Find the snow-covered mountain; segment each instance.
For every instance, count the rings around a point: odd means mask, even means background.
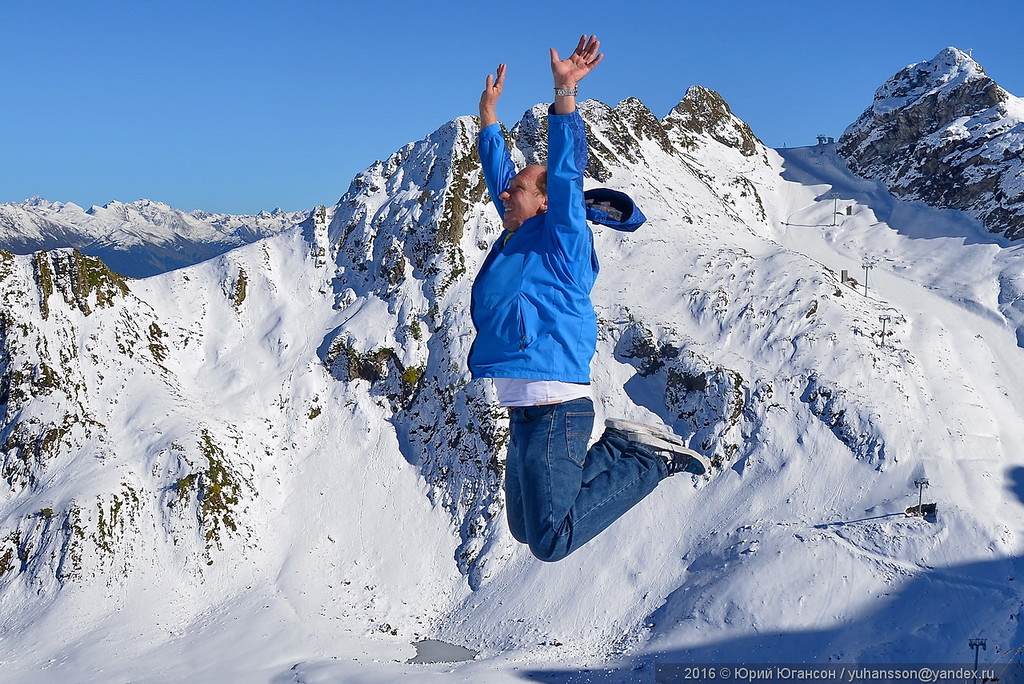
[[[128,204],[116,202],[84,209],[72,203],[50,202],[38,197],[19,203],[0,204],[0,249],[16,254],[28,254],[41,250],[76,248],[85,254],[98,257],[117,273],[136,278],[146,277],[203,261],[235,248],[281,232],[305,220],[310,212],[286,212],[279,210],[248,216],[209,213],[200,211],[184,212],[151,200],[139,200]]]
[[[636,234],[594,230],[603,268],[594,295],[601,333],[593,371],[599,416],[664,421],[715,460],[712,478],[673,478],[593,542],[558,564],[542,564],[511,539],[504,522],[501,481],[508,422],[487,384],[469,382],[464,360],[473,336],[467,314],[471,279],[500,229],[475,158],[476,119],[460,117],[359,174],[335,207],[318,209],[292,229],[192,266],[139,280],[125,280],[94,258],[66,249],[19,256],[0,254],[0,662],[13,680],[98,681],[652,681],[657,664],[716,662],[970,662],[968,639],[987,638],[984,659],[1008,664],[1024,642],[1021,543],[1024,533],[1024,314],[1024,251],[968,215],[895,198],[881,182],[853,176],[831,146],[770,151],[711,90],[695,87],[660,121],[636,99],[581,105],[592,147],[587,183],[629,191],[651,220]],[[538,104],[507,133],[517,162],[543,158],[545,108]],[[456,665],[407,663],[424,638],[475,649],[477,659]],[[931,518],[906,517],[923,477],[939,512]]]
[[[991,232],[1003,233],[1012,240],[1024,237],[1024,101],[999,87],[970,55],[950,46],[930,60],[905,67],[876,91],[873,104],[845,131],[839,142],[839,151],[854,172],[862,176],[882,180],[894,194],[906,200],[920,199],[935,207],[960,209],[981,220]]]

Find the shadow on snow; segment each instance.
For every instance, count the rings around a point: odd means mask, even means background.
[[[1024,558],[1018,556],[932,568],[895,588],[882,606],[828,627],[757,632],[727,639],[694,640],[693,646],[657,650],[657,638],[679,631],[681,625],[694,620],[684,586],[667,596],[663,605],[644,621],[650,625],[650,649],[632,658],[592,669],[536,669],[519,673],[527,681],[563,683],[655,682],[658,665],[777,663],[829,665],[886,664],[917,664],[973,666],[974,652],[969,646],[969,639],[984,638],[987,643],[979,662],[993,665],[1002,682],[1024,682]],[[1024,466],[1008,471],[1008,489],[1024,502]],[[771,577],[764,577],[764,591],[771,592]]]

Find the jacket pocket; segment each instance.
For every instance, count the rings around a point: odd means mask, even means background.
[[[537,317],[536,309],[523,294],[519,294],[514,301],[516,324],[517,339],[515,343],[520,352],[525,351],[536,339],[536,332],[535,332]]]
[[[531,328],[529,321],[523,310],[522,293],[503,293],[502,296],[482,298],[474,305],[473,321],[477,331],[477,339],[473,347],[479,361],[485,363],[508,362],[532,343]]]

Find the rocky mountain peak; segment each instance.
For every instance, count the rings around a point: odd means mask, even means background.
[[[759,152],[760,143],[748,125],[733,114],[732,110],[719,93],[699,85],[689,87],[682,99],[665,119],[666,127],[674,130],[674,137],[688,147],[692,145],[694,136],[709,135],[722,144],[738,149],[746,156],[751,156]]]
[[[1013,240],[1024,236],[1024,170],[1021,165],[1021,152],[1024,147],[1024,102],[998,86],[971,56],[950,46],[928,61],[912,64],[896,74],[876,91],[873,103],[841,136],[837,150],[856,174],[883,181],[893,193],[907,199],[923,200],[934,207],[962,209],[981,220],[990,231],[1004,233]]]
[[[908,66],[891,78],[876,91],[872,108],[876,115],[922,103],[930,98],[948,104],[947,118],[971,113],[980,106],[987,107],[1006,100],[1009,95],[986,75],[982,66],[966,53],[954,47],[948,47],[937,54],[933,59]]]

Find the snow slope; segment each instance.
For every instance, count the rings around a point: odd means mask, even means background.
[[[69,251],[3,259],[2,471],[9,488],[0,495],[0,662],[14,681],[490,681],[652,681],[657,662],[968,662],[967,638],[988,638],[987,657],[1008,662],[1024,642],[1020,569],[1024,490],[1021,250],[960,213],[897,200],[879,183],[851,176],[830,147],[767,151],[709,90],[696,89],[661,123],[637,101],[584,104],[595,157],[588,183],[628,190],[651,219],[637,234],[596,231],[602,271],[594,297],[602,333],[594,373],[599,417],[660,418],[716,460],[708,480],[673,478],[593,542],[557,565],[539,563],[511,539],[504,525],[500,481],[506,427],[487,387],[469,383],[462,363],[471,337],[466,311],[471,277],[500,228],[471,159],[475,121],[459,118],[359,175],[339,204],[291,230],[186,269],[127,283]],[[480,651],[475,660],[456,664],[410,664],[414,640],[434,638]],[[534,109],[510,133],[519,161],[536,154],[541,121]],[[934,520],[904,517],[924,476],[939,513]],[[865,297],[861,264],[872,260]],[[840,282],[842,268],[862,282]]]

